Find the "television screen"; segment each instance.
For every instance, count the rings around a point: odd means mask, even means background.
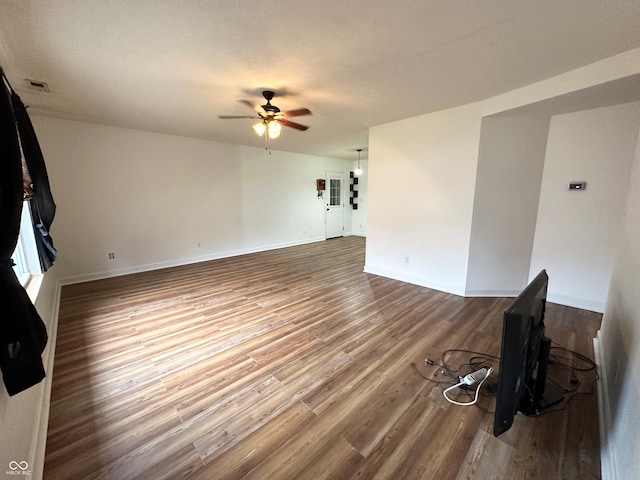
[[[543,269],[517,297],[504,313],[502,338],[497,390],[496,408],[494,420],[494,435],[498,436],[506,431],[512,426],[515,416],[518,412],[528,415],[537,415],[541,410],[562,400],[561,390],[552,383],[547,383],[546,374],[551,340],[544,335],[544,321],[548,283],[548,275]]]

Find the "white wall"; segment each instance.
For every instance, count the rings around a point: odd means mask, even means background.
[[[367,214],[367,243],[365,271],[457,294],[463,294],[465,289],[477,160],[481,121],[478,104],[461,107],[371,128],[369,135],[369,202]]]
[[[628,76],[640,73],[640,49],[636,49],[482,102],[371,128],[369,150],[369,199],[366,270],[455,293],[464,291],[471,230],[471,216],[477,166],[481,117],[498,113]],[[626,217],[616,237],[619,243],[599,340],[601,383],[597,389],[605,402],[599,402],[603,422],[603,478],[640,478],[640,467],[636,457],[640,447],[640,426],[637,413],[640,397],[640,299],[638,292],[640,280],[640,144],[636,144],[631,183],[626,187],[612,186],[626,197]],[[553,210],[551,199],[561,191],[553,189],[540,195],[544,218]],[[564,188],[577,169],[553,175],[546,179],[560,182]],[[572,116],[569,131],[581,130],[582,116]],[[558,126],[554,124],[553,158],[560,142]],[[573,280],[578,284],[584,281],[582,272],[574,272]],[[629,146],[631,133],[624,126],[625,148]],[[607,192],[605,199],[619,202],[615,193]],[[592,191],[593,176],[589,175],[587,193]],[[538,260],[543,252],[539,242],[535,254]],[[530,264],[532,273],[540,266],[536,260]],[[597,149],[607,144],[609,140],[598,140]],[[606,218],[604,226],[610,232],[613,227]],[[405,256],[410,256],[410,264],[403,264]],[[597,205],[595,214],[599,217],[601,205]],[[576,295],[573,289],[566,296]],[[632,113],[631,126],[636,121]],[[581,214],[590,210],[582,207]]]
[[[57,210],[51,233],[59,254],[58,261],[45,276],[36,306],[47,327],[49,342],[42,356],[47,376],[40,384],[12,397],[0,387],[0,473],[12,461],[28,463],[32,478],[42,478],[48,418],[60,289],[59,282],[77,281],[324,239],[324,201],[317,198],[315,178],[325,178],[327,171],[343,171],[346,179],[353,162],[273,151],[269,156],[265,150],[132,130],[33,116],[32,120],[45,156]],[[351,234],[352,220],[351,207],[345,207],[345,234]],[[108,260],[108,251],[116,254],[116,260]]]
[[[599,357],[601,381],[599,386],[601,415],[601,446],[603,453],[603,479],[623,479],[640,478],[640,463],[637,456],[640,451],[640,417],[637,412],[640,402],[640,299],[638,288],[640,281],[640,138],[639,134],[624,213],[623,224],[618,236],[618,245],[601,329],[598,335]]]
[[[482,278],[478,268],[482,263],[474,264],[470,279],[474,283],[467,285],[470,252],[477,261],[483,254],[471,240],[471,224],[477,175],[481,134],[480,128],[483,117],[501,113],[598,85],[623,77],[640,73],[640,49],[636,49],[481,102],[374,127],[369,131],[369,187],[370,197],[368,209],[366,271],[461,295],[468,291],[518,290],[522,287],[521,280],[502,278],[499,286],[489,274]],[[580,290],[585,277],[577,272],[572,280],[576,289]],[[538,269],[538,262],[529,265],[532,272]],[[522,258],[524,264],[532,259]],[[606,283],[607,275],[600,278]],[[590,302],[590,297],[580,299]],[[527,233],[522,238],[531,238]]]
[[[482,124],[470,247],[466,294],[470,296],[506,296],[515,295],[525,287],[529,280],[529,269],[536,222],[549,121],[547,117],[490,116],[482,118]]]
[[[315,193],[315,178],[324,178],[326,170],[350,170],[337,160],[273,152],[276,159],[265,156],[264,150],[45,118],[33,118],[45,153],[59,210],[52,230],[62,258],[48,274],[37,307],[54,337],[56,308],[56,276],[79,279],[261,248],[270,244],[309,241],[322,230],[317,212],[323,208]],[[640,48],[476,104],[370,129],[367,264],[372,271],[457,293],[465,292],[481,117],[640,72]],[[640,144],[637,148],[624,221],[601,332],[602,379],[613,387],[604,389],[606,426],[604,448],[611,451],[611,468],[630,478],[640,477],[637,455],[640,445],[637,405],[640,399],[640,354],[634,346],[640,344],[640,301],[637,292],[640,276]],[[0,393],[0,468],[11,460],[26,461],[34,467],[33,478],[40,478],[45,438],[37,434],[47,422],[48,393],[46,383],[13,397]],[[274,216],[272,223],[252,216],[247,223],[230,214],[256,211]],[[254,210],[253,203],[273,203],[281,209],[274,214],[262,205]],[[299,194],[295,199],[281,188],[284,183]],[[44,355],[46,366],[52,356],[52,341]],[[109,251],[116,252],[117,259],[110,263],[106,258]],[[165,201],[165,193],[172,193],[175,203]],[[306,180],[290,178],[292,169]],[[256,219],[256,235],[249,226]],[[281,211],[292,212],[283,219]],[[48,381],[53,371],[47,366]]]
[[[324,204],[316,195],[315,180],[326,176],[327,170],[344,172],[347,179],[351,161],[272,151],[271,156],[263,149],[43,117],[33,117],[33,123],[46,158],[51,182],[58,208],[52,231],[59,253],[58,274],[65,282],[78,281],[245,253],[324,239]],[[351,233],[352,215],[350,208],[345,208],[345,234]],[[109,251],[115,254],[115,260],[108,260]]]
[[[546,268],[550,278],[548,299],[553,302],[603,312],[613,261],[616,240],[621,224],[622,214],[640,123],[640,103],[631,103],[555,116],[551,118],[531,263],[530,280],[541,268]],[[587,181],[587,188],[583,191],[567,191],[567,184],[574,181]]]

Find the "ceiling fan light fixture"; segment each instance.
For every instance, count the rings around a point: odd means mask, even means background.
[[[271,120],[268,124],[268,134],[271,139],[274,139],[280,136],[281,129],[281,125],[276,121]]]
[[[244,104],[255,109],[255,115],[219,115],[220,120],[249,118],[259,121],[252,126],[257,136],[264,136],[266,144],[269,140],[278,138],[281,133],[282,125],[302,131],[306,130],[310,127],[291,121],[286,117],[295,117],[313,114],[308,108],[301,108],[282,112],[280,108],[270,103],[274,95],[274,91],[266,90],[262,92],[267,103],[259,107],[253,103],[246,100],[239,100]]]
[[[253,125],[253,127],[254,131],[260,136],[262,136],[265,132],[267,127],[266,126],[264,122],[259,122]]]

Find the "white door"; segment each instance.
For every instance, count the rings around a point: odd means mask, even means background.
[[[344,176],[342,172],[327,172],[327,178],[326,183],[327,187],[326,210],[326,239],[344,236]]]

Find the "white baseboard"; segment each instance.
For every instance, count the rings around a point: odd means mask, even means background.
[[[465,297],[516,297],[521,291],[519,290],[465,290]]]
[[[547,294],[547,299],[549,302],[580,309],[587,310],[603,314],[605,306],[605,302],[596,302],[591,300],[563,295],[554,294],[552,291]]]
[[[61,285],[67,285],[120,276],[157,270],[191,264],[255,253],[317,242],[325,240],[324,236],[315,238],[307,239],[302,241],[288,242],[223,252],[217,252],[202,256],[185,258],[134,266],[117,269],[65,277],[60,279]]]
[[[594,353],[598,371],[597,391],[598,401],[598,409],[600,440],[601,472],[601,480],[617,480],[617,474],[613,457],[613,453],[609,447],[608,434],[611,430],[611,424],[608,385],[605,364],[605,359],[601,349],[600,338],[600,330],[593,340]]]
[[[368,265],[365,265],[364,272],[389,278],[424,287],[460,296],[464,296],[464,288],[455,286],[435,283],[429,281],[423,278],[415,277],[408,275],[404,272],[400,272]]]
[[[551,293],[547,293],[547,301],[551,303],[587,310],[603,314],[605,305],[600,302],[595,302],[588,300],[562,295],[558,295]],[[465,295],[467,297],[516,297],[520,294],[522,290],[466,290]]]

